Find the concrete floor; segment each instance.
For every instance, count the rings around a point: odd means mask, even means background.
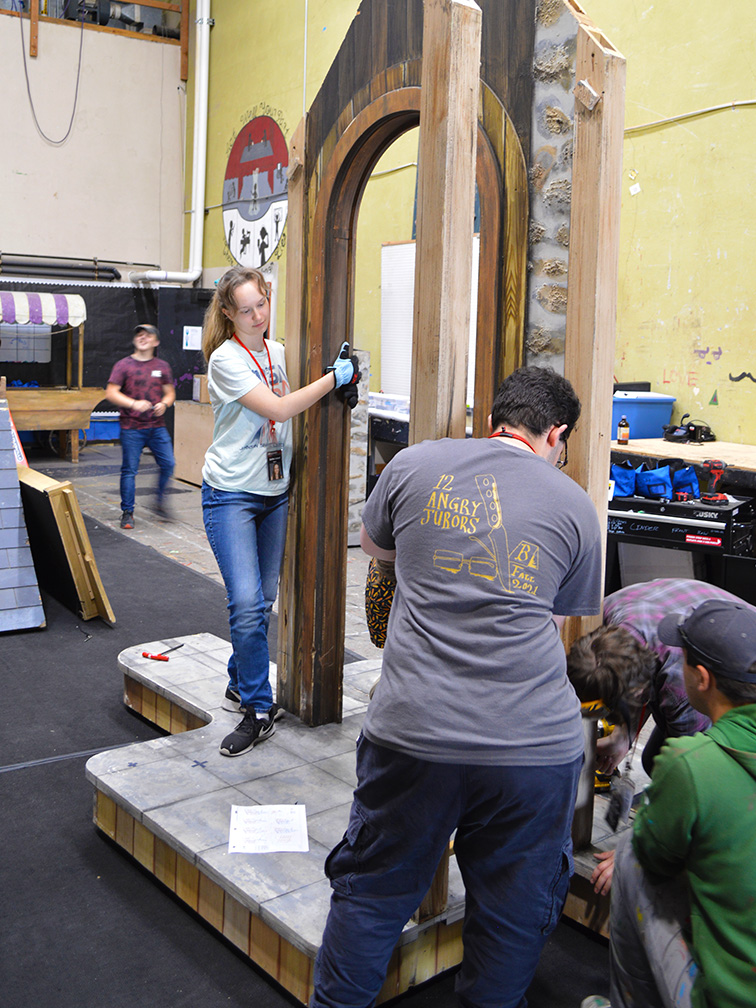
[[[137,478],[135,524],[134,530],[120,530],[120,507],[119,484],[121,453],[119,443],[94,442],[83,445],[77,465],[35,448],[28,451],[28,460],[31,467],[59,481],[69,480],[74,487],[82,511],[92,519],[152,547],[162,554],[221,583],[222,579],[204,531],[199,486],[173,479],[166,501],[174,518],[171,522],[161,519],[154,510],[158,469],[149,451],[144,453]],[[382,652],[370,643],[364,612],[364,591],[368,559],[359,547],[350,547],[347,552],[347,574],[345,647],[363,659],[380,659]]]

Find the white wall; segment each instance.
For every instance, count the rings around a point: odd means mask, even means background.
[[[26,90],[18,18],[0,15],[0,79],[3,85],[0,106],[0,251],[6,254],[60,256],[155,264],[167,269],[182,268],[184,92],[180,78],[180,47],[85,29],[78,105],[71,135],[61,147],[48,144],[35,129]],[[81,28],[40,22],[38,58],[29,58],[29,20],[24,18],[25,49],[32,97],[41,128],[52,139],[64,137],[70,120],[75,92]]]

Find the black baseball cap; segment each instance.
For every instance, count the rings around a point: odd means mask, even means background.
[[[160,340],[160,335],[159,331],[155,325],[149,324],[138,324],[134,329],[134,336],[141,331],[144,331],[151,334]]]
[[[706,661],[707,668],[728,678],[741,682],[756,683],[756,671],[748,671],[756,662],[756,609],[746,604],[722,599],[711,599],[699,605],[686,616],[682,613],[670,614],[661,621],[658,628],[658,635],[662,643],[672,646],[691,648]]]

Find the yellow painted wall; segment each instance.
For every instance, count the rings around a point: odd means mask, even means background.
[[[708,422],[720,440],[756,443],[756,313],[750,309],[756,286],[756,105],[712,113],[667,126],[626,134],[624,152],[616,373],[617,380],[651,380],[653,390],[676,396],[675,419],[687,412]],[[753,0],[730,0],[713,6],[688,0],[580,0],[582,7],[627,58],[626,128],[720,104],[754,99]],[[745,372],[753,376],[733,381]]]
[[[223,182],[230,147],[240,128],[255,115],[270,114],[280,125],[287,142],[314,98],[359,7],[359,0],[286,0],[268,3],[257,0],[213,0],[212,13],[215,23],[211,33],[207,176],[204,261],[206,283],[234,263],[226,246],[222,216]],[[410,240],[415,186],[415,166],[392,172],[394,168],[417,161],[417,133],[398,140],[382,158],[366,188],[359,215],[355,310],[355,347],[371,352],[371,389],[380,389],[380,247],[383,242]],[[280,340],[285,332],[285,246],[279,246],[274,256],[279,268],[277,334]],[[187,209],[191,190],[191,163],[187,165],[185,193]],[[189,114],[187,149],[192,154],[192,118]],[[187,108],[193,109],[193,87],[190,73]],[[190,59],[193,64],[193,31],[190,40]],[[188,226],[185,252],[188,256]]]

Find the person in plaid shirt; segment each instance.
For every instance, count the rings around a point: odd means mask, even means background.
[[[657,633],[660,621],[669,612],[689,613],[703,602],[714,599],[725,600],[743,605],[743,600],[720,588],[699,580],[667,578],[633,584],[608,596],[604,603],[603,626],[575,642],[567,658],[568,675],[581,701],[602,700],[616,724],[612,732],[598,740],[596,770],[609,775],[620,765],[648,716],[653,718],[655,726],[642,754],[643,768],[651,776],[654,760],[666,739],[692,735],[710,728],[711,721],[691,705],[686,693],[683,676],[683,653],[680,648],[664,644]],[[609,893],[613,869],[613,852],[605,852],[596,856],[601,862],[592,875],[595,892]]]

